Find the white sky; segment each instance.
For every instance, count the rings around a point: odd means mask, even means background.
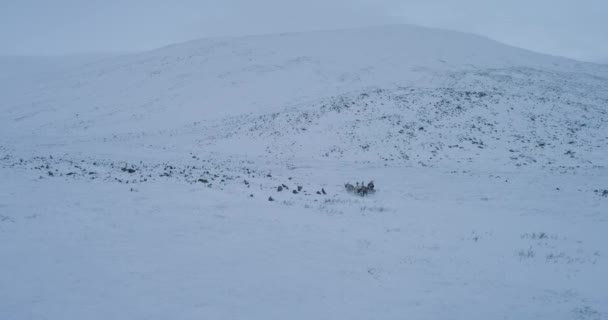
[[[484,35],[509,44],[542,52],[585,60],[608,60],[608,0],[459,0],[298,0],[47,0],[0,0],[0,54],[22,54],[33,55],[136,51],[155,48],[164,45],[203,37],[223,35],[237,35],[345,28],[404,23],[466,31]]]

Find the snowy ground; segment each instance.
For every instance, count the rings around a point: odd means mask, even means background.
[[[589,319],[608,319],[608,126],[608,68],[532,53],[471,35],[411,27],[392,28],[195,41],[135,55],[112,57],[80,67],[39,62],[45,77],[31,67],[17,83],[11,79],[20,72],[13,59],[1,63],[15,67],[0,80],[3,100],[0,109],[0,319]],[[364,198],[346,192],[343,183],[374,179],[377,192]]]
[[[517,172],[486,173],[482,172],[450,173],[429,169],[393,167],[367,167],[327,161],[289,169],[269,166],[273,178],[261,177],[256,185],[248,188],[236,182],[224,186],[224,190],[170,178],[130,184],[73,176],[47,176],[21,165],[0,169],[0,251],[4,257],[0,277],[0,312],[4,319],[102,319],[165,318],[188,319],[212,318],[381,319],[484,319],[491,318],[602,319],[608,312],[605,230],[608,226],[605,198],[594,191],[596,181],[607,181],[606,171],[583,174],[542,175]],[[364,198],[344,193],[337,183],[362,174],[376,178],[377,194]],[[283,182],[293,188],[291,181],[307,181],[325,189],[329,195],[277,193],[273,186]]]

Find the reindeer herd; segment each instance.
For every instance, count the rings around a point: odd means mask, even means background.
[[[367,185],[363,182],[360,183],[358,182],[354,185],[350,183],[346,183],[345,186],[346,191],[352,193],[362,196],[366,196],[367,195],[375,192],[375,187],[373,181],[370,181]]]

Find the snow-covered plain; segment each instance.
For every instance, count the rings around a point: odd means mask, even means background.
[[[608,319],[608,128],[608,67],[537,54],[473,35],[407,26],[392,26],[354,30],[198,40],[143,53],[110,57],[36,71],[30,58],[24,63],[0,60],[5,67],[0,94],[0,319]],[[374,179],[378,192],[363,198],[346,192],[343,183]],[[17,83],[9,74],[22,75]]]

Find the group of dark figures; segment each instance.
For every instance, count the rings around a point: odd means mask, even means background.
[[[345,184],[346,191],[357,194],[361,196],[365,196],[371,193],[375,193],[375,187],[373,181],[370,181],[367,185],[363,182],[359,183],[358,181],[355,185],[348,183]]]

